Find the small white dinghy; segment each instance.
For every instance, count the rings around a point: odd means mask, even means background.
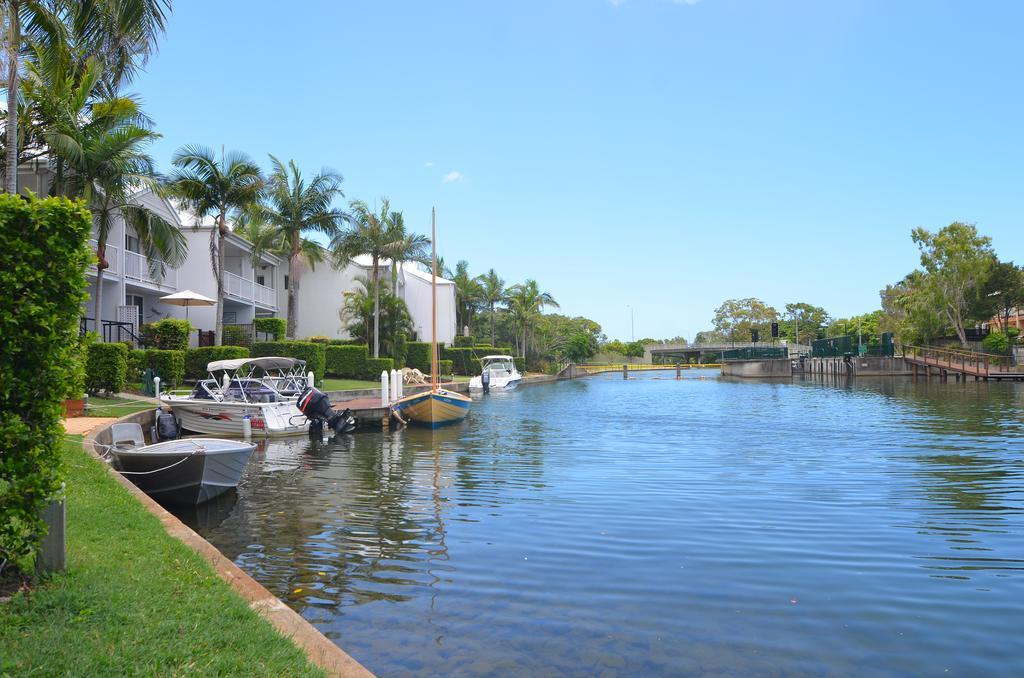
[[[115,468],[145,492],[162,503],[196,505],[207,501],[237,486],[255,447],[253,443],[215,438],[187,438],[145,445],[141,426],[137,424],[113,424],[112,429],[112,442],[109,453]]]

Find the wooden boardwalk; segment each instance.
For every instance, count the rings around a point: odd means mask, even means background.
[[[1009,356],[924,346],[903,346],[904,361],[913,368],[916,376],[919,369],[923,369],[925,375],[931,374],[933,370],[941,376],[953,374],[957,379],[971,377],[984,380],[995,379],[1024,380],[1024,369],[1014,363]]]

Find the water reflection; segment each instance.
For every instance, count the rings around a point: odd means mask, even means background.
[[[322,443],[299,439],[266,441],[257,451],[233,502],[188,519],[218,547],[372,669],[386,673],[640,673],[719,672],[854,673],[1000,672],[1016,661],[1014,628],[1024,619],[1022,484],[1024,477],[1022,389],[1014,384],[945,383],[888,379],[784,384],[691,379],[591,379],[478,399],[466,424],[444,429],[357,433]],[[882,667],[867,657],[887,657]]]

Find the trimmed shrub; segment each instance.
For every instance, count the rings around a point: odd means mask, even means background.
[[[366,380],[376,380],[380,378],[381,372],[387,370],[389,373],[394,367],[394,360],[391,358],[368,358],[367,362],[366,373],[363,375]]]
[[[126,381],[133,384],[141,381],[143,373],[147,366],[146,355],[146,351],[139,349],[132,349],[128,351]]]
[[[251,345],[253,340],[252,333],[250,329],[246,327],[234,325],[225,325],[223,329],[222,345],[226,346],[243,347],[247,347]]]
[[[445,349],[441,354],[442,359],[447,360],[451,360],[453,363],[454,375],[473,376],[480,374],[482,366],[474,348],[470,347],[468,348],[453,348]]]
[[[91,258],[87,245],[92,229],[91,215],[82,203],[60,198],[37,199],[33,196],[0,194],[0,309],[0,442],[0,562],[29,571],[46,529],[40,513],[61,487],[60,451],[63,443],[61,403],[73,388],[77,375],[68,367],[75,362],[80,313],[86,290],[84,271]]]
[[[183,383],[185,368],[185,351],[173,350],[161,350],[151,349],[145,351],[145,367],[154,370],[154,376],[159,376],[161,380],[161,388],[173,388]]]
[[[452,376],[453,361],[449,360],[438,360],[439,372],[440,377]]]
[[[399,333],[393,342],[392,355],[397,368],[401,368],[405,367],[407,363],[408,347],[408,339],[405,333]]]
[[[140,328],[142,344],[148,348],[163,350],[187,350],[189,341],[189,336],[193,328],[188,320],[171,318],[166,318],[156,322],[145,324]]]
[[[476,344],[475,337],[471,336],[456,336],[453,342],[453,346],[457,348],[461,348],[472,347]]]
[[[332,345],[328,344],[325,349],[326,364],[325,369],[326,374],[333,377],[350,378],[361,378],[367,373],[367,362],[369,358],[368,346],[364,344],[360,345]]]
[[[330,345],[363,345],[366,343],[359,339],[330,339],[326,342]]]
[[[190,349],[185,353],[184,362],[184,378],[191,380],[200,380],[206,378],[208,373],[206,368],[209,362],[232,359],[246,358],[250,356],[249,348],[234,346],[210,346]]]
[[[521,374],[525,375],[527,371],[526,359],[523,357],[514,356],[514,363],[516,368]],[[511,355],[511,352],[507,353]]]
[[[286,319],[275,317],[268,317],[266,318],[255,318],[253,324],[255,332],[272,335],[273,341],[279,341],[284,340],[286,332]]]
[[[1007,334],[997,331],[992,331],[981,342],[984,349],[989,352],[994,353],[1005,354],[1009,352],[1010,346],[1010,340]]]
[[[316,382],[321,383],[325,373],[326,353],[326,345],[311,342],[291,341],[282,341],[280,342],[254,342],[250,350],[251,356],[255,357],[268,356],[279,356],[290,357],[305,360],[307,364],[306,370],[314,372]]]
[[[129,350],[123,343],[107,343],[97,342],[89,345],[87,350],[86,373],[86,391],[92,395],[101,391],[114,392],[124,391],[127,375]]]
[[[407,345],[406,366],[417,369],[424,373],[429,373],[431,369],[431,359],[430,354],[431,344],[428,342],[409,342]]]

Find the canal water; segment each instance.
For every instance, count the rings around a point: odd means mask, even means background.
[[[1024,664],[1024,390],[1017,384],[860,379],[855,383],[725,381],[713,373],[690,372],[679,382],[664,372],[626,381],[614,375],[534,387],[477,399],[466,423],[437,431],[363,432],[320,445],[301,438],[261,445],[236,493],[185,517],[202,535],[366,666],[379,674],[660,674],[971,675],[1019,673]]]

